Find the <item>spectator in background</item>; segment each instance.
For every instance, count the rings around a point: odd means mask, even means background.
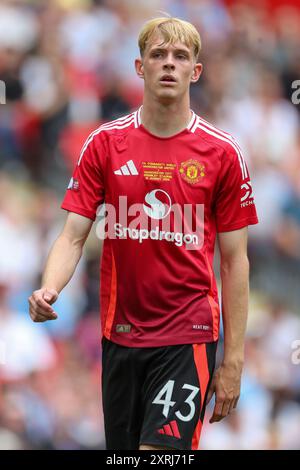
[[[121,109],[134,109],[141,100],[141,81],[136,78],[131,63],[137,51],[135,43],[137,25],[162,10],[196,23],[203,34],[205,68],[201,83],[192,87],[192,108],[207,119],[238,136],[248,157],[261,223],[249,232],[250,244],[249,255],[252,267],[252,290],[244,388],[239,415],[230,422],[220,423],[218,437],[213,433],[218,429],[208,425],[203,440],[204,448],[300,448],[299,431],[300,387],[296,364],[288,374],[283,394],[284,406],[277,407],[278,396],[270,390],[270,380],[264,379],[268,366],[260,368],[260,364],[273,363],[273,349],[269,347],[262,355],[262,345],[269,332],[267,325],[277,324],[271,313],[273,308],[266,298],[275,293],[283,304],[280,325],[289,324],[300,315],[298,227],[297,211],[300,164],[299,116],[300,106],[291,104],[291,82],[300,79],[300,9],[297,0],[286,5],[280,0],[265,2],[240,2],[233,0],[156,0],[152,2],[128,0],[60,0],[39,2],[2,0],[0,7],[0,79],[6,80],[7,105],[0,105],[0,264],[5,280],[11,319],[15,321],[25,311],[28,292],[35,288],[42,259],[60,228],[59,223],[53,230],[53,214],[63,193],[74,161],[89,131],[104,120],[117,117]],[[0,441],[3,448],[75,448],[84,448],[84,438],[98,433],[88,430],[94,427],[82,424],[79,441],[69,437],[77,407],[82,405],[65,391],[72,388],[77,372],[83,368],[91,392],[90,401],[98,404],[98,372],[95,367],[99,323],[97,297],[94,286],[98,284],[99,239],[90,237],[79,277],[75,280],[64,304],[66,324],[43,331],[59,359],[55,379],[46,372],[35,372],[35,379],[27,377],[0,385]],[[36,420],[46,423],[42,441],[37,441],[31,424],[26,434],[26,423],[34,419],[34,408],[16,397],[27,390],[38,401],[42,399],[50,411],[37,414]],[[93,404],[87,414],[102,423]],[[80,397],[82,387],[78,386],[75,393]],[[100,428],[98,446],[104,433]],[[259,414],[261,422],[251,421]],[[57,394],[64,404],[53,399]],[[294,340],[300,339],[295,329]],[[288,334],[283,326],[282,337]],[[116,115],[112,116],[111,102]]]

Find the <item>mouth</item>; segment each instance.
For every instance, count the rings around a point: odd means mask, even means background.
[[[161,83],[168,84],[176,83],[176,79],[171,75],[164,75],[160,80]]]

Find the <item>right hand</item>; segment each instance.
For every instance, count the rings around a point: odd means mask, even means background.
[[[31,319],[35,322],[44,322],[48,320],[53,320],[57,319],[57,315],[51,306],[58,298],[58,293],[55,289],[44,287],[36,291],[35,290],[28,300],[29,302],[29,311]]]

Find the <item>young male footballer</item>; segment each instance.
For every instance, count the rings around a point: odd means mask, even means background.
[[[258,223],[248,169],[238,144],[229,134],[218,129],[190,110],[190,84],[198,82],[203,66],[198,60],[201,44],[199,33],[191,23],[175,18],[157,18],[146,22],[139,35],[140,58],[135,60],[136,73],[144,82],[143,104],[138,110],[117,120],[102,125],[89,136],[84,144],[62,205],[68,213],[63,230],[51,249],[43,275],[42,287],[29,298],[31,320],[39,322],[58,318],[52,307],[61,291],[72,277],[99,206],[105,203],[107,235],[104,242],[101,264],[101,313],[103,357],[102,390],[107,449],[198,449],[206,404],[215,394],[215,404],[210,423],[220,421],[236,408],[240,392],[248,302],[247,226]],[[222,292],[222,314],[224,329],[224,353],[220,367],[214,372],[216,351],[219,332],[220,307],[213,267],[214,248],[216,237],[219,245]]]

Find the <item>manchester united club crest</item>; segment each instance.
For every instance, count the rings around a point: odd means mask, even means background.
[[[182,178],[186,181],[191,184],[195,184],[199,182],[205,175],[205,167],[198,161],[194,159],[189,159],[189,160],[181,163],[180,167],[179,172]]]

